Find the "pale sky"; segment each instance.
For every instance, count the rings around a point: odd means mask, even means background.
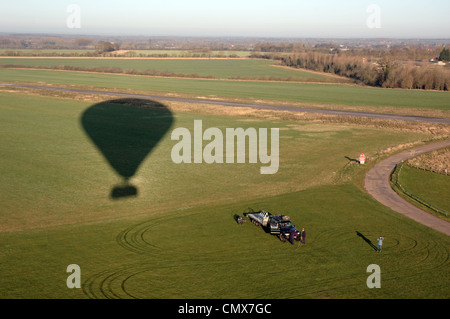
[[[228,0],[224,1],[204,0],[185,1],[181,0],[128,0],[124,1],[114,0],[16,0],[12,1],[0,0],[0,32],[19,33],[46,33],[100,35],[186,36],[244,36],[267,37],[328,37],[347,38],[356,37],[373,38],[379,37],[402,38],[450,38],[450,1],[446,0],[301,0]],[[79,14],[68,10],[72,3],[79,9]],[[78,19],[79,25],[68,24],[68,19]]]

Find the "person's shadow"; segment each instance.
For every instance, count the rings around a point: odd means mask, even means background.
[[[377,250],[377,246],[374,245],[371,241],[358,231],[356,231],[357,236],[361,237],[364,241],[372,247],[375,251]]]
[[[347,156],[344,157],[348,160],[350,161],[348,162],[358,162],[359,164],[359,160],[352,158],[351,158]]]
[[[111,166],[123,179],[123,183],[113,188],[110,195],[112,199],[133,196],[137,196],[138,192],[137,188],[128,181],[134,176],[140,165],[170,128],[173,122],[173,116],[170,110],[164,105],[158,102],[151,100],[124,98],[105,101],[94,105],[85,110],[80,119],[81,124],[86,133]]]

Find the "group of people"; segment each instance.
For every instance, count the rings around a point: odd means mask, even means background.
[[[300,242],[303,244],[305,244],[306,234],[305,230],[303,227],[302,230],[298,236],[300,236]],[[296,237],[296,231],[294,228],[291,230],[290,237],[290,241],[293,245],[294,244],[294,240]]]

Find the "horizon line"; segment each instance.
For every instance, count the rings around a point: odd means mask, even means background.
[[[132,34],[118,34],[110,33],[112,34],[90,33],[68,33],[46,32],[10,32],[0,31],[0,34],[6,35],[41,35],[64,36],[69,36],[73,37],[80,36],[105,37],[126,37],[169,38],[200,38],[215,39],[226,38],[269,39],[283,39],[290,40],[305,39],[312,40],[316,39],[339,40],[358,40],[362,39],[367,40],[450,40],[450,37],[447,38],[443,37],[399,37],[391,36],[393,37],[361,36],[271,36],[249,35],[178,35],[174,34],[158,35]]]

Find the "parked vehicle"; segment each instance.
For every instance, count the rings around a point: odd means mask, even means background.
[[[287,239],[293,244],[295,240],[299,241],[301,238],[301,233],[295,226],[292,222],[289,216],[276,214],[272,214],[264,210],[259,212],[245,214],[251,220],[254,225],[258,226],[262,226],[268,232],[273,235],[277,236],[284,243]]]

